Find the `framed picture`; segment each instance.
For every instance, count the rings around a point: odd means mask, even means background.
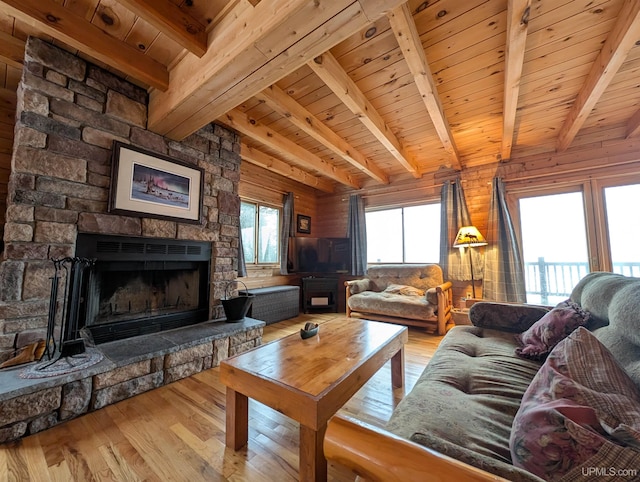
[[[115,141],[113,151],[109,211],[134,216],[149,217],[194,223],[199,223],[201,218],[204,169],[149,151]]]
[[[310,234],[311,232],[311,219],[309,216],[298,214],[297,217],[297,232],[306,234]]]

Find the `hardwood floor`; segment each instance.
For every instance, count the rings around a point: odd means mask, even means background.
[[[256,401],[250,401],[249,444],[237,453],[225,447],[225,388],[219,379],[218,367],[212,369],[88,414],[17,442],[0,446],[0,481],[191,481],[296,481],[298,473],[298,424]],[[412,327],[409,331],[409,341],[405,348],[405,389],[392,390],[390,382],[390,362],[386,364],[341,410],[374,425],[382,426],[388,419],[394,406],[412,387],[442,338]],[[344,314],[316,314],[301,316],[265,327],[263,338],[264,343],[298,331],[308,320],[323,324]],[[352,481],[356,477],[343,468],[329,464],[329,481]]]

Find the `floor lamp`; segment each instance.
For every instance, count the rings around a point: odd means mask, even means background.
[[[476,297],[474,279],[472,256],[470,248],[475,247],[484,246],[488,244],[483,236],[475,226],[464,226],[459,229],[455,240],[453,246],[459,248],[464,247],[468,248],[469,257],[471,274],[472,292],[474,298]]]

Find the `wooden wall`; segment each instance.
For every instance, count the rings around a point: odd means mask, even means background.
[[[311,217],[311,234],[296,234],[301,236],[319,237],[324,235],[321,230],[325,228],[317,223],[318,211],[315,189],[271,172],[242,160],[241,169],[241,177],[239,187],[239,192],[241,199],[251,200],[279,206],[283,205],[283,196],[289,192],[294,192],[294,223],[299,213]],[[299,284],[299,276],[280,276],[279,269],[267,268],[248,268],[248,276],[241,280],[250,288],[254,288],[288,284],[295,285]]]

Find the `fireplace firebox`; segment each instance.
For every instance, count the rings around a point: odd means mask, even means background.
[[[209,288],[211,253],[211,244],[206,242],[153,238],[141,238],[84,234],[78,234],[76,254],[81,257],[96,260],[82,289],[81,310],[84,328],[89,331],[96,344],[172,329],[209,320]]]

